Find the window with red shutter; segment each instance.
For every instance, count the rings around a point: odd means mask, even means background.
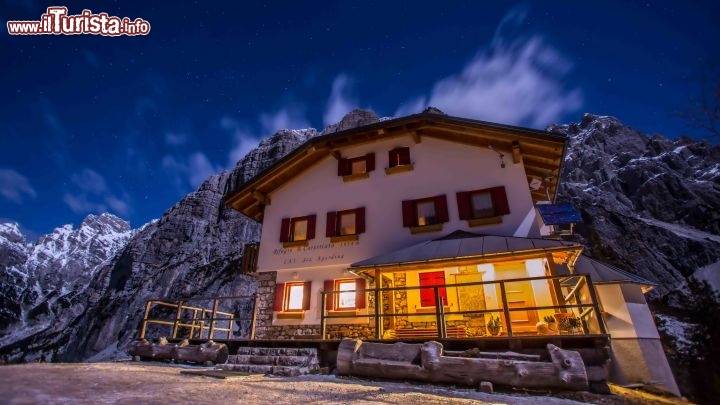
[[[464,191],[456,193],[457,202],[460,219],[469,221],[470,226],[498,223],[502,222],[501,216],[506,215],[510,213],[507,197],[504,186],[468,191]]]
[[[309,282],[298,282],[278,283],[275,287],[275,294],[273,310],[277,312],[292,312],[305,311],[310,309],[311,297],[311,288],[312,282],[308,281]]]
[[[350,236],[356,236],[365,232],[365,207],[360,207],[358,208],[334,212],[329,212],[327,215],[326,230],[326,237],[335,238]]]
[[[290,218],[286,218],[281,221],[280,241],[287,247],[293,246],[306,245],[308,241],[315,238],[316,218],[315,214],[309,216]]]
[[[436,305],[435,288],[429,288],[435,286],[445,286],[445,276],[443,271],[433,272],[419,273],[419,286],[427,288],[421,288],[420,292],[421,304],[422,307],[433,307]],[[447,305],[447,295],[445,287],[439,289],[439,293],[443,301],[443,305]]]
[[[325,309],[339,311],[361,309],[366,308],[366,285],[364,279],[340,279],[336,280],[326,280],[324,283],[324,292],[332,292],[326,295]]]
[[[447,204],[447,200],[445,195],[438,195],[438,196],[412,200],[406,200],[402,202],[403,224],[404,227],[409,227],[413,233],[421,232],[438,231],[442,229],[441,224],[449,221],[449,216]]]
[[[338,176],[342,176],[344,181],[347,181],[364,178],[368,178],[368,173],[375,169],[375,153],[369,153],[365,155],[353,158],[341,158],[338,162]]]
[[[405,171],[409,171],[413,169],[412,163],[410,159],[410,147],[398,147],[388,151],[388,168],[385,168],[386,174],[391,174]]]

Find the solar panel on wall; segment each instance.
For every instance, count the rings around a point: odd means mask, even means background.
[[[545,225],[561,225],[582,222],[582,219],[580,215],[571,203],[562,203],[560,204],[539,204],[536,206]]]

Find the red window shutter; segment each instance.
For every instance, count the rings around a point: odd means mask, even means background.
[[[490,189],[494,210],[496,216],[501,215],[505,215],[510,213],[508,201],[504,185]]]
[[[290,228],[290,223],[292,221],[288,218],[284,218],[281,223],[280,240],[280,242],[289,242]]]
[[[467,220],[472,219],[471,194],[470,192],[457,192],[456,195],[459,214],[459,219],[463,220]]]
[[[334,294],[329,294],[325,294],[325,309],[328,310],[333,310],[334,306]],[[334,280],[325,280],[324,283],[324,292],[328,293],[334,290]]]
[[[356,309],[362,309],[366,307],[366,280],[361,278],[356,280]]]
[[[307,240],[310,240],[315,238],[316,218],[316,214],[315,216],[314,214],[307,217],[308,224],[307,235]]]
[[[285,283],[278,283],[275,287],[275,292],[274,305],[273,310],[278,312],[283,311],[284,303]]]
[[[442,195],[434,197],[434,202],[436,213],[437,218],[439,223],[449,222],[449,216],[447,204],[447,200],[445,195]]]
[[[349,175],[350,173],[350,163],[348,159],[344,158],[340,158],[338,161],[338,176],[342,176]]]
[[[369,153],[365,155],[366,163],[366,172],[369,172],[375,170],[375,153]]]
[[[355,222],[356,234],[360,234],[365,232],[366,228],[365,227],[365,207],[360,207],[355,210]]]
[[[410,148],[408,147],[404,147],[402,148],[398,148],[398,155],[400,163],[400,165],[408,165],[411,163],[410,158]]]
[[[304,283],[303,300],[303,310],[308,310],[310,309],[311,297],[311,285],[312,283],[313,282],[309,281]]]
[[[337,219],[336,221],[337,213],[335,212],[329,212],[327,213],[326,224],[326,237],[332,237],[337,235]]]
[[[417,220],[415,213],[414,200],[405,200],[402,203],[403,227],[411,227],[416,226]]]

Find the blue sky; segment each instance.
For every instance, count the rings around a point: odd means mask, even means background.
[[[716,2],[599,1],[585,2],[551,1],[514,3],[497,1],[399,2],[206,2],[51,2],[23,0],[0,2],[0,20],[38,20],[48,6],[67,6],[70,15],[86,9],[119,17],[144,18],[152,27],[148,36],[43,35],[11,37],[4,28],[0,38],[2,60],[0,119],[0,220],[16,221],[33,237],[66,223],[79,224],[87,214],[109,211],[130,221],[135,228],[157,217],[210,175],[229,169],[261,139],[281,128],[325,127],[354,107],[370,108],[382,117],[416,113],[429,103],[451,114],[536,128],[557,122],[577,122],[585,112],[614,116],[643,132],[704,137],[700,131],[688,127],[674,113],[685,108],[699,91],[693,79],[708,65],[719,65],[720,7]]]

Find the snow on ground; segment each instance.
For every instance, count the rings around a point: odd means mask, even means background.
[[[674,224],[649,218],[637,217],[640,220],[646,223],[646,224],[662,228],[674,233],[681,237],[700,241],[709,240],[720,243],[720,235],[711,234],[697,229],[687,225]]]

